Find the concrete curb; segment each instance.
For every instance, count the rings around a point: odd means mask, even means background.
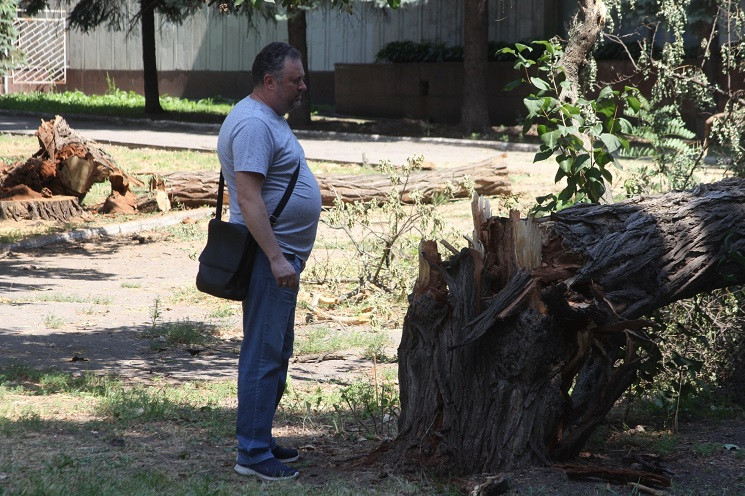
[[[20,251],[43,247],[58,243],[113,236],[135,233],[161,227],[166,227],[177,224],[186,219],[201,219],[214,213],[214,208],[200,208],[166,215],[162,217],[139,220],[110,225],[34,237],[16,243],[4,244],[0,243],[0,253],[6,253],[12,251]]]

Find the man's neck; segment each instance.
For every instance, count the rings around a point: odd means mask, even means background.
[[[276,113],[280,115],[274,107],[268,103],[268,97],[259,90],[261,89],[254,89],[254,91],[249,95],[252,99],[261,103],[265,105],[271,109]]]

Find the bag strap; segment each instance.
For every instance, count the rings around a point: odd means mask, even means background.
[[[288,202],[297,181],[299,174],[301,162],[298,159],[298,164],[296,168],[285,192],[282,198],[269,218],[272,226],[277,222],[279,216]],[[223,202],[224,186],[225,182],[223,173],[221,168],[217,195],[216,218],[217,220],[221,220]]]

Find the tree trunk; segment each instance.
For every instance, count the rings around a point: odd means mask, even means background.
[[[306,84],[308,89],[303,96],[300,107],[289,113],[288,122],[292,128],[301,127],[308,127],[311,123],[311,87],[309,75],[310,69],[308,63],[308,53],[306,33],[307,29],[305,9],[289,6],[288,9],[288,19],[287,23],[288,31],[288,40],[289,44],[300,51],[302,59],[302,63],[306,74]]]
[[[158,76],[156,59],[155,16],[154,3],[150,0],[140,0],[141,16],[142,42],[143,68],[145,107],[146,114],[158,114],[163,112],[159,99]]]
[[[644,329],[649,323],[641,318],[658,307],[706,291],[745,281],[745,268],[728,256],[729,250],[745,252],[745,179],[731,179],[696,189],[609,205],[577,205],[542,219],[497,218],[481,219],[478,210],[474,222],[480,247],[467,249],[443,263],[434,242],[422,242],[420,272],[405,320],[398,354],[401,403],[399,435],[391,447],[393,458],[402,463],[411,460],[457,473],[494,472],[517,466],[569,459],[577,455],[595,428],[645,365],[656,360],[657,347]]]
[[[458,184],[466,176],[473,178],[476,193],[489,196],[509,194],[511,190],[505,167],[492,159],[462,167],[430,171],[414,171],[405,185],[400,185],[399,190],[404,202],[409,203],[413,201],[410,194],[414,190],[418,190],[424,197],[428,198],[452,185],[455,198],[467,198],[471,196],[470,189]],[[332,206],[337,197],[347,203],[358,201],[369,201],[376,198],[384,199],[392,188],[390,180],[382,174],[368,174],[364,175],[317,175],[323,206]],[[169,173],[162,176],[170,201],[189,207],[195,207],[205,205],[216,205],[218,173],[209,171],[202,172],[179,172]]]
[[[461,111],[461,126],[464,132],[468,133],[489,131],[490,127],[488,104],[488,0],[464,0],[464,28],[463,95]]]

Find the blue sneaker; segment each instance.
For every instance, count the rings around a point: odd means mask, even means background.
[[[296,479],[299,475],[299,471],[293,468],[286,466],[275,458],[270,458],[256,464],[249,465],[235,464],[234,471],[240,475],[253,476],[266,481],[274,481]]]
[[[292,448],[283,447],[278,445],[272,451],[273,456],[281,463],[287,463],[297,461],[299,458],[299,451]]]

